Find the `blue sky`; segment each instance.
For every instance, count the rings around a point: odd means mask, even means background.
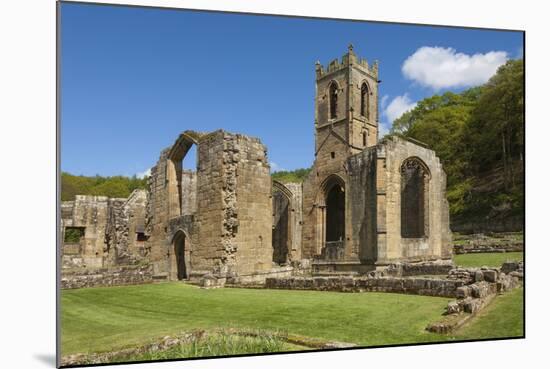
[[[313,126],[314,112],[314,66],[316,59],[324,64],[346,53],[348,44],[353,42],[355,53],[369,61],[380,60],[380,122],[386,130],[394,118],[423,98],[449,90],[456,92],[485,82],[505,60],[522,57],[523,34],[519,32],[476,30],[437,27],[247,15],[75,4],[62,3],[61,11],[61,169],[74,174],[95,175],[131,175],[144,172],[156,163],[160,150],[172,144],[179,133],[187,129],[210,131],[220,128],[258,137],[267,145],[272,169],[292,169],[310,166],[313,160],[314,146]],[[194,157],[184,161],[184,166],[194,166]]]

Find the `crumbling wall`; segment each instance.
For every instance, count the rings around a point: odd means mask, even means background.
[[[76,269],[64,271],[61,278],[61,289],[69,289],[95,287],[106,287],[122,285],[128,285],[150,283],[152,282],[152,269],[150,264],[145,265],[135,265],[114,266],[102,268],[82,269]]]
[[[350,198],[353,199],[349,205],[350,209],[352,234],[351,233],[350,241],[352,248],[358,250],[359,259],[365,263],[373,264],[377,258],[377,223],[376,219],[377,211],[376,186],[376,148],[370,148],[348,158],[347,166],[350,180],[349,185]]]
[[[258,139],[219,130],[200,138],[198,147],[197,200],[196,226],[197,246],[192,255],[191,269],[223,275],[234,275],[249,274],[271,268],[271,181],[265,148]]]
[[[145,218],[145,233],[148,238],[147,244],[150,249],[149,259],[153,266],[153,275],[158,276],[162,275],[167,276],[168,270],[168,261],[167,257],[168,249],[167,243],[168,233],[168,220],[169,222],[168,209],[167,170],[167,160],[169,148],[161,151],[157,164],[151,170],[151,174],[148,181],[148,185],[147,202]]]
[[[195,171],[187,170],[183,170],[182,173],[181,185],[182,189],[182,198],[181,203],[182,208],[181,215],[193,215],[197,210],[197,174]]]
[[[105,242],[105,231],[108,217],[109,199],[103,196],[97,196],[77,195],[74,201],[63,202],[61,208],[62,209],[61,230],[62,237],[61,241],[62,253],[62,266],[66,268],[79,267],[99,267],[103,266],[103,261]],[[65,235],[67,227],[77,227],[83,229],[83,234],[78,244],[69,244],[65,243]]]
[[[228,203],[228,207],[225,214],[231,216],[224,218],[229,221],[227,230],[232,232],[236,229],[230,225],[233,219],[237,219],[236,235],[230,235],[235,238],[229,243],[237,245],[237,250],[234,269],[238,275],[250,275],[256,273],[265,272],[272,269],[272,183],[266,148],[259,139],[237,134],[226,138],[226,155],[223,159],[228,159],[228,172],[226,191],[230,189],[233,173],[231,162],[235,164],[234,172],[236,184],[234,195],[227,192],[223,196],[235,196],[236,204],[236,209]]]
[[[121,198],[113,198],[109,199],[108,221],[106,227],[105,238],[106,248],[104,253],[106,265],[117,265],[132,264],[144,259],[148,254],[148,248],[145,242],[145,231],[144,223],[146,199],[147,199],[146,191],[137,189],[133,191],[127,199]]]
[[[285,183],[273,181],[272,201],[273,213],[273,230],[272,234],[273,254],[273,262],[280,264],[290,263],[301,259],[302,223],[302,183]]]
[[[415,261],[445,259],[451,258],[452,254],[451,234],[449,226],[449,214],[448,203],[446,199],[446,175],[439,160],[434,151],[425,148],[418,144],[393,136],[378,145],[377,152],[377,223],[378,241],[377,263],[382,265],[400,261]],[[402,236],[401,227],[401,198],[402,180],[401,167],[404,161],[409,158],[419,159],[429,170],[429,181],[426,188],[427,192],[424,209],[426,218],[425,225],[427,232],[424,236],[415,238],[406,238]]]
[[[145,241],[137,241],[137,233],[144,232],[143,227],[146,199],[146,192],[142,190],[135,190],[128,199],[124,198],[109,198],[102,196],[77,195],[74,201],[66,201],[61,203],[62,267],[67,268],[97,268],[116,265],[130,264],[142,259],[147,254],[141,249],[145,247]],[[83,233],[79,243],[65,242],[65,236],[69,228],[79,228]]]
[[[150,247],[147,243],[147,237],[145,227],[145,218],[147,198],[147,190],[137,189],[132,192],[126,202],[125,205],[128,216],[128,253],[137,259],[142,259],[148,257],[150,251]]]

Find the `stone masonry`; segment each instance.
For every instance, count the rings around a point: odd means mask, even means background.
[[[62,261],[65,268],[87,270],[81,275],[110,275],[90,272],[90,268],[118,268],[130,265],[144,265],[149,277],[129,277],[129,281],[168,280],[203,280],[204,284],[247,283],[263,283],[265,279],[302,274],[309,270],[319,273],[367,274],[377,270],[395,269],[395,265],[421,263],[406,270],[413,274],[428,270],[446,271],[452,254],[448,204],[445,197],[446,175],[436,154],[422,143],[393,136],[378,140],[379,113],[378,104],[379,65],[358,57],[350,44],[346,54],[324,66],[316,62],[315,119],[314,123],[315,145],[314,160],[310,174],[303,183],[284,183],[271,180],[267,149],[259,139],[222,130],[210,132],[183,131],[171,146],[162,150],[149,178],[147,191],[137,190],[127,199],[110,199],[98,196],[77,196],[75,201],[62,202],[61,232],[81,232],[82,236],[77,243],[62,243]],[[197,146],[196,168],[183,168],[183,160],[192,146]],[[441,290],[453,289],[455,282],[449,280]],[[111,278],[104,284],[109,285],[123,279]],[[87,281],[71,285],[87,286]]]

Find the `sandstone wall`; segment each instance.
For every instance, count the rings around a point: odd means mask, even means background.
[[[219,130],[208,134],[186,131],[180,135],[172,147],[162,152],[158,163],[152,170],[147,217],[147,227],[155,275],[173,278],[177,275],[173,239],[179,231],[185,233],[185,251],[188,276],[215,273],[224,275],[253,273],[271,268],[271,182],[265,147],[258,139]],[[190,146],[197,143],[197,172],[180,170],[180,163]]]
[[[105,287],[121,285],[127,285],[148,283],[152,283],[152,267],[149,265],[141,266],[118,266],[106,268],[79,269],[77,270],[63,271],[61,279],[61,289],[69,289],[95,287]]]
[[[302,183],[282,183],[277,181],[273,181],[273,241],[273,262],[286,263],[301,260],[302,222]]]
[[[61,230],[62,264],[66,267],[99,267],[103,266],[104,250],[106,246],[105,241],[105,231],[107,223],[109,211],[109,198],[102,196],[93,196],[77,195],[74,201],[63,202],[61,207],[62,209]],[[71,244],[65,245],[64,239],[65,235],[65,229],[68,227],[76,227],[83,228],[84,233],[78,244]]]
[[[168,154],[170,147],[161,151],[159,159],[156,164],[151,170],[151,174],[149,178],[145,225],[145,232],[148,237],[148,244],[150,248],[150,252],[149,257],[153,267],[153,274],[158,276],[163,275],[167,276],[168,270],[168,261],[167,257],[168,249],[167,241],[168,233],[168,201],[167,178],[167,162]]]
[[[443,259],[449,259],[452,255],[451,235],[449,225],[449,214],[448,203],[446,199],[446,175],[434,151],[425,148],[416,144],[394,136],[379,144],[377,151],[377,206],[377,229],[378,235],[377,250],[377,263],[381,265],[403,260],[412,261]],[[429,169],[430,176],[425,206],[427,233],[426,237],[412,238],[403,238],[401,231],[401,176],[400,169],[404,160],[413,157],[419,158]]]

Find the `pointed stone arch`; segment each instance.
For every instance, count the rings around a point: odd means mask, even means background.
[[[189,278],[190,271],[190,258],[191,240],[183,229],[178,229],[174,234],[171,241],[171,251],[169,254],[170,258],[170,280],[184,280]]]
[[[424,238],[429,236],[429,183],[431,178],[431,174],[427,165],[419,157],[408,157],[402,163],[400,167],[401,183],[401,238]]]
[[[344,179],[336,174],[331,174],[324,179],[320,186],[317,195],[318,223],[318,249],[322,258],[330,260],[336,260],[343,259],[346,242],[346,183]]]

